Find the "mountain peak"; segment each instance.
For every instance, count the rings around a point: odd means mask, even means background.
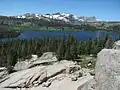
[[[50,13],[45,14],[41,14],[31,13],[27,13],[22,15],[14,16],[17,18],[29,18],[27,19],[33,18],[44,19],[44,18],[50,21],[50,19],[59,20],[66,22],[71,22],[69,23],[78,22],[85,22],[83,21],[88,22],[94,22],[98,20],[95,16],[88,17],[86,16],[78,16],[71,14],[58,12],[56,13],[48,14]]]

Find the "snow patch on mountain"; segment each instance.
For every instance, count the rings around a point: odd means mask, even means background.
[[[54,20],[60,20],[66,22],[71,22],[69,23],[76,22],[81,22],[79,21],[84,22],[85,21],[89,22],[93,22],[98,20],[98,18],[97,20],[95,16],[91,17],[79,16],[74,15],[72,14],[64,13],[60,13],[46,14],[37,14],[31,13],[33,14],[29,13],[27,13],[23,15],[14,16],[17,18],[25,18],[30,19],[31,18],[44,19],[50,21],[51,19]]]

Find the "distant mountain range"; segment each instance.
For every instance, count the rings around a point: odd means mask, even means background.
[[[95,16],[90,17],[82,16],[76,16],[72,14],[63,13],[59,13],[47,14],[39,14],[31,13],[33,14],[29,13],[27,13],[23,15],[13,16],[16,18],[25,18],[29,19],[34,18],[40,19],[44,19],[48,21],[51,21],[51,19],[54,20],[52,19],[57,20],[59,20],[70,23],[74,23],[77,22],[75,23],[82,22],[94,22],[98,20]]]
[[[11,26],[11,29],[17,29],[18,31],[19,27],[17,26],[28,26],[33,27],[37,26],[41,28],[42,27],[47,27],[45,28],[49,29],[48,27],[56,28],[56,29],[58,28],[62,30],[66,30],[67,27],[67,29],[80,30],[107,30],[120,31],[120,21],[102,21],[97,18],[94,16],[89,17],[85,16],[77,16],[72,14],[62,13],[45,14],[26,13],[26,14],[14,16],[0,16],[0,27],[5,28]],[[17,27],[17,28],[15,27],[16,25]]]

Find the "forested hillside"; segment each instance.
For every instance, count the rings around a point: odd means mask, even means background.
[[[68,38],[50,38],[42,38],[38,39],[24,40],[16,40],[9,42],[0,42],[0,66],[14,66],[17,61],[20,60],[24,60],[29,57],[29,56],[33,54],[37,54],[39,56],[43,54],[45,52],[55,52],[57,55],[59,60],[65,60],[63,59],[72,60],[79,58],[79,55],[88,55],[92,54],[95,55],[103,48],[104,48],[106,44],[108,49],[109,47],[110,49],[110,45],[112,41],[107,35],[105,38],[104,38],[92,40],[91,39],[87,41],[80,41],[75,38],[73,37],[75,36],[71,36]],[[107,40],[107,45],[106,43]]]

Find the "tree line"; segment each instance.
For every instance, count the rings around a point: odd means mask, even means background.
[[[101,38],[92,40],[92,39],[84,41],[80,40],[78,40],[73,36],[68,36],[70,37],[54,38],[41,38],[26,40],[22,40],[4,41],[0,41],[0,66],[14,66],[19,59],[20,61],[24,60],[33,54],[40,56],[45,52],[55,52],[57,54],[57,58],[60,60],[66,59],[69,60],[73,60],[79,58],[79,55],[87,55],[92,54],[97,55],[98,52],[107,45],[108,47],[107,48],[111,47],[109,46],[112,41],[112,40],[108,38],[108,36],[104,37],[106,38]],[[106,43],[107,40],[107,44]]]
[[[15,38],[19,36],[21,34],[19,32],[11,31],[2,31],[4,32],[0,32],[0,39],[11,38]]]

